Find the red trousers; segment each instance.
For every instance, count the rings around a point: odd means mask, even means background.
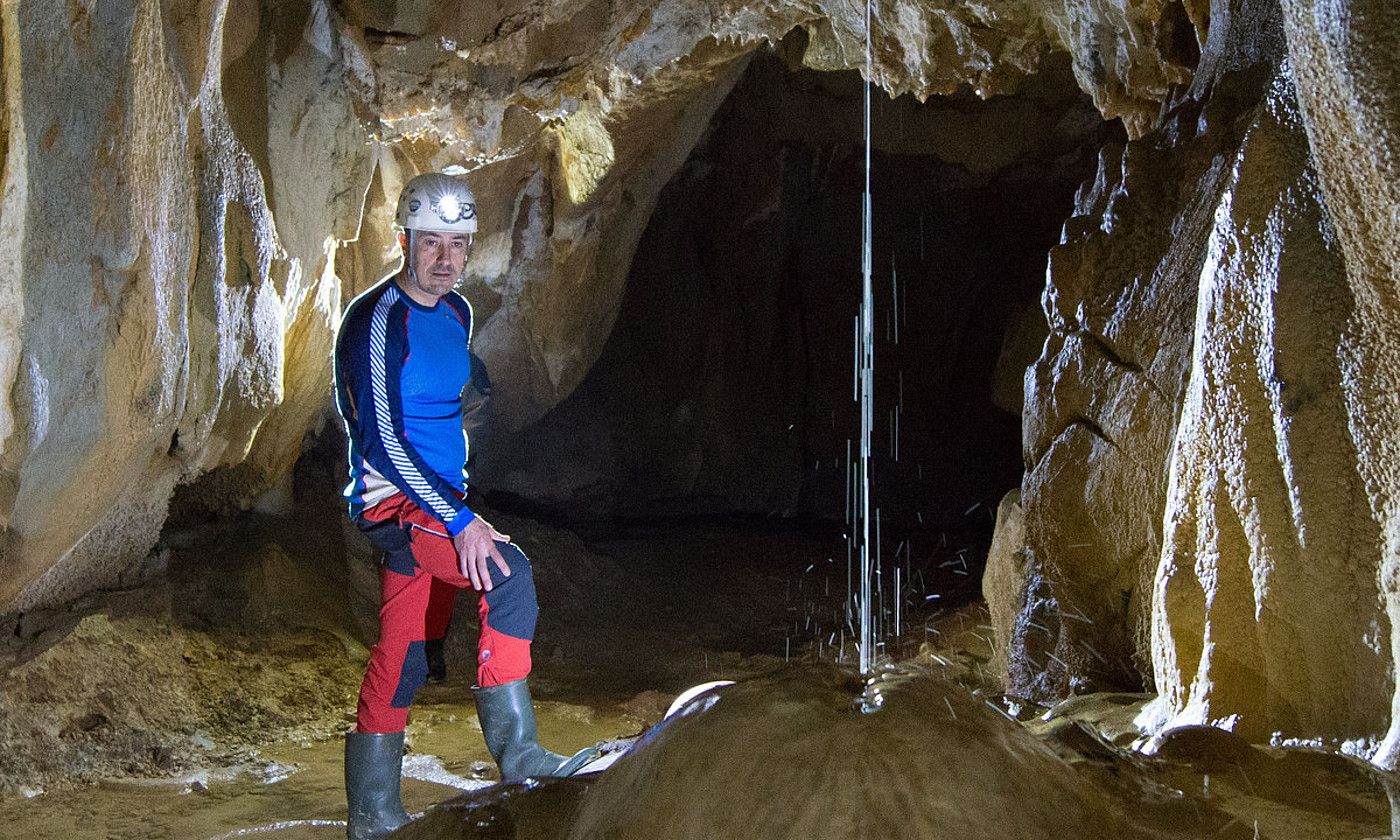
[[[385,552],[381,578],[380,636],[374,645],[360,692],[357,713],[357,732],[390,733],[403,731],[416,691],[426,682],[428,669],[425,642],[444,637],[458,590],[472,586],[460,571],[455,545],[439,521],[416,506],[400,493],[366,510],[358,524],[375,545]],[[487,688],[527,677],[531,669],[530,647],[538,612],[530,561],[514,544],[496,542],[512,573],[506,577],[490,562],[493,590],[479,595],[478,685]]]

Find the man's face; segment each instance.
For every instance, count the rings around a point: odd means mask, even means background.
[[[460,233],[426,232],[419,231],[412,234],[409,260],[416,276],[416,284],[423,293],[435,298],[440,297],[450,291],[461,277],[470,248],[468,235]]]

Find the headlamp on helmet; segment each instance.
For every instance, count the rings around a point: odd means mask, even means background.
[[[413,178],[404,187],[399,200],[395,220],[397,225],[405,230],[428,231],[473,234],[477,229],[476,203],[473,194],[464,180],[444,173],[424,173]]]

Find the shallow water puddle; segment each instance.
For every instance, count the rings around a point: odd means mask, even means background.
[[[343,745],[339,738],[315,742],[282,742],[259,752],[239,766],[222,770],[193,773],[181,778],[106,782],[92,787],[0,802],[0,836],[38,840],[204,840],[267,836],[279,840],[330,840],[344,837]],[[483,744],[471,703],[429,702],[417,708],[409,729],[410,751],[405,758],[402,788],[405,807],[411,812],[422,811],[469,790],[487,787],[495,778],[495,769]],[[615,709],[596,709],[564,703],[541,702],[536,706],[542,741],[561,749],[573,749],[641,729],[641,720]]]

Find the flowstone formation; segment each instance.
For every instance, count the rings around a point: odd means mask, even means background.
[[[1322,738],[1330,742],[1372,739],[1388,711],[1392,678],[1377,558],[1384,551],[1379,525],[1369,516],[1363,466],[1349,436],[1343,333],[1355,305],[1309,155],[1294,89],[1283,74],[1274,81],[1233,165],[1226,202],[1218,208],[1206,253],[1209,260],[1198,298],[1192,368],[1170,461],[1164,546],[1153,595],[1154,659],[1165,706],[1179,723],[1205,723],[1240,715],[1240,730],[1257,737]]]
[[[1395,218],[1395,12],[1378,4],[1217,3],[1199,71],[1155,131],[1121,149],[1108,149],[1051,259],[1045,301],[1052,339],[1027,375],[1026,474],[1021,490],[1024,524],[1009,514],[990,580],[1021,570],[1022,586],[997,586],[1009,690],[1040,699],[1105,688],[1155,687],[1162,696],[1141,722],[1156,727],[1206,723],[1233,729],[1255,740],[1337,746],[1393,768],[1395,514],[1391,503],[1396,461],[1394,411],[1395,283],[1400,274],[1389,227]]]
[[[1376,569],[1384,615],[1375,621],[1365,641],[1389,664],[1391,698],[1388,731],[1373,759],[1388,769],[1400,768],[1400,683],[1394,679],[1395,664],[1400,662],[1400,639],[1394,628],[1400,618],[1400,516],[1395,488],[1400,485],[1400,378],[1400,300],[1396,300],[1400,276],[1400,174],[1396,151],[1400,146],[1400,40],[1400,8],[1380,0],[1356,0],[1336,5],[1285,0],[1286,30],[1295,65],[1298,96],[1316,160],[1319,182],[1346,267],[1345,281],[1353,302],[1340,328],[1338,365],[1356,474],[1365,495],[1369,517],[1363,533],[1373,538],[1364,550],[1367,572]],[[1352,600],[1363,614],[1370,606],[1364,588]]]

